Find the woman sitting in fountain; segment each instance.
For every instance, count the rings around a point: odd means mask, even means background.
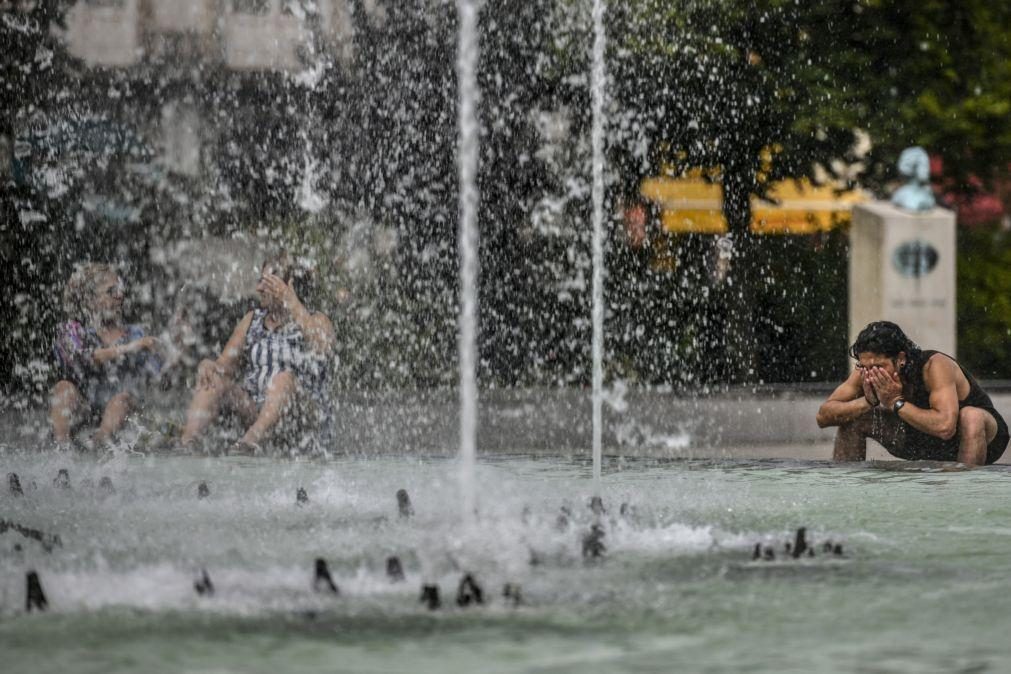
[[[237,416],[245,431],[241,438],[225,451],[229,454],[257,455],[262,453],[261,446],[268,441],[292,451],[306,451],[315,438],[314,432],[328,419],[329,404],[326,375],[335,339],[333,324],[325,314],[309,310],[303,303],[311,288],[312,273],[283,252],[265,262],[256,289],[260,307],[246,314],[239,323],[217,359],[202,361],[198,368],[197,389],[188,410],[182,440],[184,447],[192,447],[210,423],[227,411]]]
[[[98,422],[98,428],[90,441],[96,447],[107,443],[122,426],[130,412],[139,405],[144,387],[158,375],[161,366],[156,338],[146,336],[143,326],[123,323],[124,283],[111,265],[90,263],[78,267],[71,276],[64,291],[65,310],[72,319],[59,326],[53,350],[60,378],[52,392],[50,414],[54,438],[61,447],[69,446],[72,432],[87,422]]]

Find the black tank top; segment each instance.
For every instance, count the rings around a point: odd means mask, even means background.
[[[914,356],[910,355],[902,373],[905,381],[904,392],[904,398],[917,407],[924,409],[930,409],[930,393],[924,381],[924,370],[927,363],[932,356],[939,353],[956,363],[970,384],[969,394],[959,402],[959,409],[969,406],[991,410],[995,409],[990,397],[981,387],[972,375],[954,359],[936,350],[924,350]]]

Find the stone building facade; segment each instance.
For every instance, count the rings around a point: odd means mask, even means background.
[[[346,59],[350,56],[351,14],[348,0],[315,0],[310,3],[297,0],[80,0],[69,11],[67,19],[67,42],[71,53],[93,66],[124,67],[159,58],[196,58],[209,63],[221,63],[232,69],[298,70],[303,64],[299,56],[314,48],[325,48]],[[310,42],[320,37],[323,44],[314,46]],[[370,2],[374,14],[379,7]]]

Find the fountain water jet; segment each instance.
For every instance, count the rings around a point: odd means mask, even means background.
[[[477,8],[474,0],[459,0],[458,60],[457,64],[459,97],[458,120],[459,131],[458,154],[460,216],[458,235],[460,263],[460,304],[458,341],[460,377],[460,487],[464,521],[472,521],[476,507],[475,474],[477,417],[476,344],[477,336],[478,229],[477,216],[479,196],[476,183],[479,155],[479,122],[477,116],[479,93],[476,74],[478,61]]]
[[[604,0],[594,0],[593,11],[594,38],[591,82],[592,96],[592,128],[591,133],[592,155],[592,198],[593,212],[592,263],[593,267],[592,282],[592,426],[592,450],[594,491],[599,490],[601,475],[602,449],[603,325],[604,309],[603,285],[604,263],[603,255],[604,161],[604,121],[603,117],[605,68],[604,63],[605,36],[603,23],[604,9]]]

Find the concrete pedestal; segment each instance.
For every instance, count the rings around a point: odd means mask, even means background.
[[[955,213],[940,208],[918,213],[907,212],[884,201],[855,206],[850,238],[849,283],[849,344],[853,342],[860,330],[874,320],[888,320],[896,323],[923,349],[936,349],[955,356],[956,344],[956,252]]]

